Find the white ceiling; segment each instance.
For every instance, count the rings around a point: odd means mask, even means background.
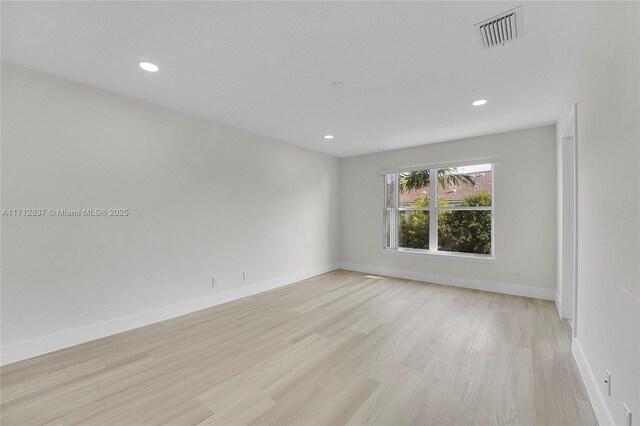
[[[128,2],[2,2],[2,59],[56,75],[337,156],[354,155],[554,123],[572,78],[598,4],[583,2]],[[473,24],[519,5],[523,5],[524,38],[507,45],[485,51]],[[151,75],[137,68],[139,60],[147,60],[160,66],[160,72]],[[471,102],[481,97],[490,100],[484,107],[471,107]],[[341,90],[329,89],[335,80],[346,83]],[[322,138],[328,132],[336,137],[329,142]]]

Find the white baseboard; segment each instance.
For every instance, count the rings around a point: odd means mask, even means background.
[[[378,274],[400,278],[409,279],[453,286],[499,293],[528,297],[553,301],[555,298],[555,290],[535,287],[514,285],[514,284],[489,281],[475,279],[446,276],[413,271],[393,269],[382,267],[349,263],[339,263],[342,269],[366,273]]]
[[[591,369],[578,339],[575,336],[572,340],[572,352],[577,364],[581,376],[585,385],[590,401],[600,425],[613,425],[615,424],[612,416],[606,404],[604,396],[600,388],[599,383],[596,379]]]
[[[4,346],[1,349],[0,365],[4,365],[101,338],[186,314],[231,301],[267,291],[338,269],[340,265],[335,263],[309,269],[262,282],[247,285],[234,289],[199,298],[188,300],[174,304],[94,324]]]

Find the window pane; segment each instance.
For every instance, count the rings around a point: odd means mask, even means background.
[[[438,206],[442,207],[449,206],[491,206],[492,182],[492,164],[479,165],[441,169],[438,170]]]
[[[391,246],[391,225],[390,221],[392,213],[391,209],[386,209],[385,212],[384,217],[385,225],[384,223],[385,229],[384,240],[384,248],[390,248]]]
[[[400,211],[399,238],[399,247],[402,248],[423,249],[427,250],[429,247],[429,211]]]
[[[396,174],[386,174],[385,177],[385,205],[387,209],[393,207],[393,195],[395,178]]]
[[[394,249],[397,248],[397,201],[396,184],[397,174],[388,174],[384,176],[385,182],[385,191],[384,195],[385,199],[384,226],[384,248],[390,248]]]
[[[491,216],[492,212],[488,210],[446,210],[438,212],[438,242],[439,250],[447,251],[491,255]]]
[[[399,174],[399,203],[400,207],[428,207],[429,205],[430,194],[429,181],[429,170],[420,170],[418,171],[406,172]]]

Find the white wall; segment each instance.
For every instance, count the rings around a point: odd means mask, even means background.
[[[2,217],[2,342],[4,346],[152,309],[331,264],[339,260],[338,209],[339,159],[325,155],[15,66],[2,63],[2,208],[129,208],[129,217]],[[219,277],[219,288],[210,288],[213,275]],[[248,283],[240,280],[244,269],[250,274]]]
[[[568,123],[569,110],[574,102],[578,102],[578,281],[577,342],[594,377],[595,384],[616,424],[624,424],[622,403],[626,402],[633,411],[634,424],[640,424],[640,266],[640,65],[640,4],[636,2],[603,4],[586,45],[572,88],[567,96],[557,127],[558,154],[561,154],[562,137]],[[607,395],[604,379],[605,368],[612,372],[612,396]],[[562,186],[562,164],[560,156],[558,161],[559,191]],[[598,413],[598,398],[592,400]],[[558,291],[561,283],[558,278]]]
[[[442,276],[455,283],[473,280],[504,284],[513,287],[526,286],[545,290],[534,294],[553,295],[555,291],[556,243],[556,175],[555,126],[539,128],[466,139],[374,154],[346,158],[341,161],[341,254],[343,262]],[[405,253],[382,252],[383,182],[380,171],[405,167],[495,157],[501,160],[495,168],[495,243],[496,263],[480,263],[458,260],[451,260]],[[514,271],[521,271],[522,280],[514,280]]]

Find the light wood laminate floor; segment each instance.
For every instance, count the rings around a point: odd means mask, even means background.
[[[336,271],[272,291],[3,367],[1,371],[1,425],[26,424],[98,425],[203,424],[340,425],[344,424],[445,425],[525,424],[530,425],[597,424],[553,302],[391,278],[381,279],[354,272]]]

